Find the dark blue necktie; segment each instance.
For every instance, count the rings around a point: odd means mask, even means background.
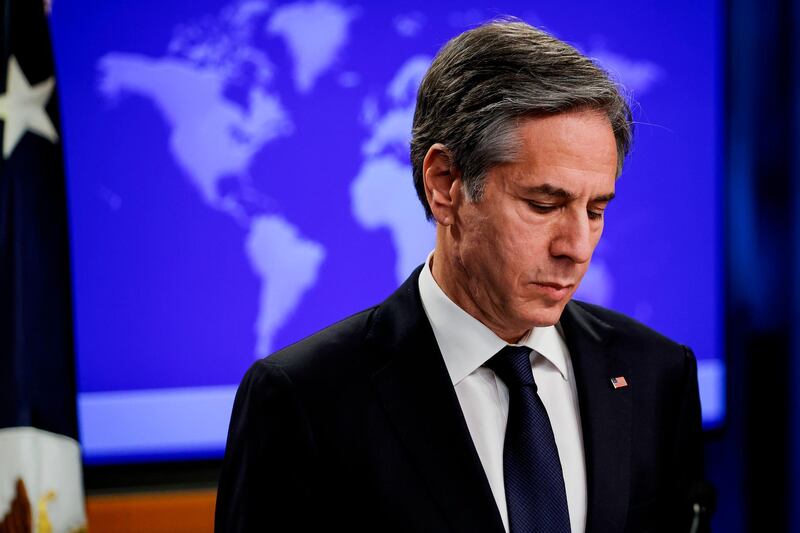
[[[504,478],[510,533],[570,533],[570,527],[564,479],[553,432],[545,407],[538,395],[529,357],[531,349],[523,346],[506,346],[486,363],[509,388],[509,408],[503,455]]]

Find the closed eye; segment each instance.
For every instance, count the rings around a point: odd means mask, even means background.
[[[535,211],[542,214],[546,214],[552,212],[560,206],[549,204],[542,204],[530,201],[528,201],[529,206]]]
[[[562,207],[560,204],[547,204],[539,203],[528,200],[527,202],[531,209],[540,214],[548,214]],[[604,215],[604,209],[598,210],[587,210],[587,215],[590,220],[598,221],[603,219]]]

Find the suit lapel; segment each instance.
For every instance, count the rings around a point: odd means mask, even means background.
[[[579,399],[587,472],[588,505],[587,514],[587,533],[601,533],[609,531],[620,531],[624,529],[628,505],[630,485],[631,429],[631,402],[630,387],[636,387],[634,382],[628,387],[614,390],[610,378],[629,375],[627,365],[609,350],[607,342],[612,334],[612,328],[592,315],[577,303],[569,302],[560,321],[573,364]]]
[[[473,443],[451,381],[420,300],[417,282],[419,268],[401,288],[378,308],[368,340],[374,348],[378,361],[372,380],[382,405],[446,519],[454,531],[503,532],[502,522],[486,477]]]

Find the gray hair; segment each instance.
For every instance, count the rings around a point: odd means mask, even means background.
[[[419,87],[413,123],[411,158],[415,188],[429,220],[433,218],[425,193],[422,171],[423,161],[432,144],[441,143],[447,148],[453,165],[460,171],[467,196],[474,201],[481,199],[486,172],[495,165],[514,162],[520,144],[518,126],[521,119],[582,109],[598,110],[608,117],[616,140],[618,176],[632,143],[633,127],[630,107],[617,86],[601,68],[574,48],[543,31],[519,21],[501,20],[488,23],[463,33],[449,41],[438,53]]]

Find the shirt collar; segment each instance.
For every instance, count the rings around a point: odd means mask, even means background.
[[[434,279],[430,267],[433,251],[428,257],[419,277],[419,289],[424,310],[430,322],[453,385],[457,384],[480,367],[507,344],[486,326],[457,305],[447,296]],[[560,334],[555,326],[533,328],[519,343],[530,348],[541,355],[558,369],[564,379],[568,379],[566,356],[566,347]]]

